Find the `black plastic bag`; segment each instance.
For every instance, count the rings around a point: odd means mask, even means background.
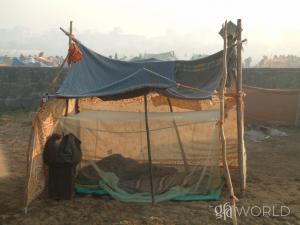
[[[73,134],[69,134],[64,136],[54,133],[54,134],[50,136],[45,145],[45,148],[43,154],[44,163],[51,167],[66,167],[73,166],[79,163],[82,155],[80,145],[81,144],[80,140],[76,138]]]

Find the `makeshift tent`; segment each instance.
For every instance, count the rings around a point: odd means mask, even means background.
[[[176,61],[144,60],[136,62],[126,62],[107,58],[98,54],[87,48],[82,44],[78,42],[78,46],[85,57],[80,62],[72,65],[65,80],[56,93],[55,97],[73,98],[94,97],[96,96],[102,99],[122,99],[128,97],[133,97],[154,91],[166,96],[187,99],[204,99],[209,98],[218,87],[222,76],[222,60],[223,52],[221,51],[215,54],[200,60],[190,61]],[[196,86],[197,90],[189,88]]]
[[[227,73],[227,55],[226,40],[224,50],[205,58],[191,61],[171,61],[147,60],[135,62],[126,62],[107,58],[92,51],[73,38],[83,56],[79,62],[72,64],[65,79],[51,99],[42,106],[34,118],[32,147],[29,153],[28,176],[25,202],[26,206],[42,192],[46,185],[46,179],[41,155],[48,137],[54,133],[66,134],[71,133],[80,139],[83,157],[77,181],[78,187],[97,188],[122,201],[137,202],[158,202],[166,200],[215,199],[223,183],[220,165],[227,169],[226,177],[232,197],[234,197],[228,167],[238,167],[236,111],[236,101],[235,94],[225,95],[225,109],[223,92]],[[223,136],[219,136],[225,130],[227,145]]]

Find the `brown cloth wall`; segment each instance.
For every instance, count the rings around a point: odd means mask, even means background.
[[[300,120],[299,116],[300,106],[300,90],[276,89],[267,89],[248,86],[244,86],[243,89],[246,94],[245,99],[245,123],[262,123],[283,125],[296,126],[300,126]]]

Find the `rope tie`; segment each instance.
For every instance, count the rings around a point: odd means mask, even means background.
[[[230,199],[233,199],[238,202],[240,200],[233,194],[231,194],[230,197]]]

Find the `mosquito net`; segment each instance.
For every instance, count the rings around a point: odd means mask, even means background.
[[[28,176],[25,193],[25,204],[27,205],[39,196],[47,185],[45,167],[42,156],[44,147],[47,140],[54,132],[67,134],[71,133],[80,139],[83,158],[76,182],[76,191],[81,193],[108,194],[117,199],[124,201],[147,202],[151,201],[151,179],[155,202],[172,199],[179,200],[198,200],[219,199],[222,183],[220,171],[222,161],[219,134],[218,114],[219,104],[218,98],[198,101],[193,100],[169,99],[161,95],[151,94],[148,98],[148,107],[152,169],[152,176],[150,176],[149,159],[147,144],[147,135],[145,127],[144,102],[143,97],[113,101],[103,101],[97,98],[86,98],[78,100],[79,114],[75,114],[75,99],[69,99],[68,108],[66,108],[66,99],[52,99],[44,104],[33,120],[34,128],[34,137],[32,141],[32,148],[28,156]],[[237,168],[237,145],[235,99],[227,97],[225,110],[225,132],[227,143],[227,158],[230,168]],[[68,117],[64,116],[68,110]]]
[[[150,149],[148,151],[144,112],[128,112],[87,110],[75,115],[59,118],[59,132],[66,134],[71,133],[81,140],[81,146],[83,158],[76,182],[78,188],[100,190],[121,201],[138,202],[151,202],[153,193],[155,202],[192,196],[196,199],[200,197],[209,196],[213,197],[215,192],[220,188],[221,184],[219,164],[219,158],[220,148],[217,122],[219,117],[219,111],[215,110],[196,112],[148,112]]]

